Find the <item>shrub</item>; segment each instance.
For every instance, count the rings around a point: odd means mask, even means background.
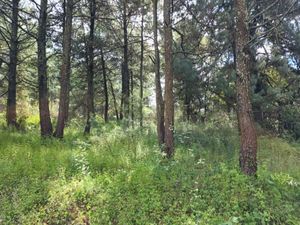
[[[168,225],[179,224],[299,224],[300,192],[299,177],[299,145],[295,143],[291,144],[283,139],[265,136],[260,139],[259,164],[259,172],[257,178],[246,177],[239,172],[237,157],[239,139],[235,131],[227,124],[219,125],[210,122],[205,126],[188,125],[176,127],[176,153],[173,160],[165,160],[156,143],[156,138],[152,128],[144,128],[143,132],[132,128],[125,131],[115,122],[94,130],[91,136],[84,136],[73,127],[68,129],[64,140],[40,139],[37,129],[23,133],[5,131],[0,134],[0,224],[105,224],[150,224],[164,224]]]

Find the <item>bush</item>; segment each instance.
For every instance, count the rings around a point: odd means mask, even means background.
[[[300,137],[300,107],[298,106],[293,105],[289,105],[285,107],[284,107],[281,114],[282,125],[281,125],[286,132],[296,139],[299,139]]]

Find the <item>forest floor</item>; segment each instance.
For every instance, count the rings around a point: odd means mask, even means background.
[[[83,136],[79,125],[68,128],[64,140],[42,140],[39,136],[38,129],[34,128],[21,132],[1,130],[0,141],[0,224],[105,224],[139,225],[150,224],[174,225],[181,224],[300,224],[300,144],[268,135],[261,135],[259,141],[259,169],[257,178],[250,178],[240,174],[238,167],[238,152],[239,140],[236,130],[232,124],[210,122],[205,125],[180,124],[175,132],[176,146],[176,154],[173,160],[164,160],[157,144],[154,127],[147,127],[143,129],[131,129],[124,131],[121,126],[113,122],[108,124],[98,123],[91,136]]]

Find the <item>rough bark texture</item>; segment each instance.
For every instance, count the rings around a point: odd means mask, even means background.
[[[164,143],[164,100],[163,102],[161,83],[160,78],[161,80],[160,73],[160,59],[158,41],[158,29],[157,8],[158,0],[153,0],[153,31],[154,37],[155,57],[155,81],[156,101],[156,123],[158,139],[159,144],[161,147]]]
[[[46,49],[46,45],[47,11],[47,0],[41,0],[40,9],[39,23],[38,32],[38,67],[39,89],[39,108],[40,120],[41,136],[45,137],[47,136],[51,136],[53,131],[52,126],[49,107],[48,88],[47,79],[48,81],[47,72],[47,66]]]
[[[164,0],[164,33],[165,65],[165,119],[165,151],[168,158],[172,157],[174,153],[174,140],[173,136],[174,116],[174,107],[173,86],[173,82],[172,59],[172,39],[171,16],[171,0]]]
[[[102,47],[101,47],[100,51],[101,57],[101,61],[103,77],[104,93],[105,100],[104,107],[104,118],[105,122],[108,122],[108,116],[109,102],[108,89],[107,84],[107,80],[106,67],[105,62],[104,55]]]
[[[86,103],[87,108],[86,113],[87,113],[86,118],[86,124],[84,132],[86,134],[90,133],[91,127],[91,118],[93,117],[94,113],[94,85],[93,87],[94,79],[94,37],[95,21],[96,5],[95,0],[90,0],[90,31],[88,45],[88,57],[87,80],[88,84],[87,93],[87,105]]]
[[[235,0],[236,26],[236,39],[235,43],[236,45],[236,67],[237,79],[236,83],[237,89],[237,113],[239,125],[241,142],[240,153],[240,167],[243,173],[247,175],[255,175],[257,170],[257,161],[256,157],[257,153],[257,139],[251,103],[250,98],[250,72],[251,70],[249,66],[250,65],[248,45],[249,39],[249,33],[247,23],[247,10],[245,0]]]
[[[143,83],[143,70],[144,64],[143,66],[144,60],[144,5],[142,5],[142,11],[141,30],[141,43],[140,64],[140,103],[139,107],[140,115],[140,127],[143,127],[143,100],[144,96]]]
[[[8,77],[8,85],[7,110],[6,114],[7,124],[8,126],[17,127],[16,102],[16,80],[17,72],[18,50],[18,24],[19,4],[19,0],[13,0],[12,3],[12,16],[11,29],[10,50],[9,54]]]
[[[54,135],[55,137],[62,138],[64,134],[64,129],[67,117],[68,117],[69,99],[70,74],[71,72],[70,62],[71,54],[71,45],[72,29],[73,5],[73,0],[67,0],[65,8],[66,9],[65,14],[64,24],[63,41],[63,53],[61,70],[60,75],[61,75],[60,80],[60,93],[59,110],[56,129]]]
[[[123,5],[123,37],[124,41],[123,45],[123,53],[122,74],[122,95],[121,102],[120,119],[123,119],[123,117],[128,120],[129,118],[129,111],[130,85],[129,69],[128,62],[128,41],[127,18],[128,20],[127,11],[127,0],[124,0]]]

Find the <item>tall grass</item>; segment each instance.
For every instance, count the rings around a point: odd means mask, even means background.
[[[175,131],[176,145],[176,154],[174,159],[170,161],[165,160],[156,142],[155,127],[149,127],[142,129],[124,129],[117,123],[106,124],[101,123],[94,124],[95,128],[90,136],[83,136],[80,131],[80,124],[69,127],[64,140],[48,139],[40,139],[37,129],[25,132],[1,131],[0,139],[0,224],[167,224],[297,224],[299,220],[299,173],[300,169],[299,158],[300,146],[296,143],[289,143],[282,139],[266,136],[260,138],[259,162],[260,168],[257,179],[248,178],[240,174],[237,167],[239,143],[238,135],[231,123],[220,124],[212,121],[205,125],[179,124]]]

